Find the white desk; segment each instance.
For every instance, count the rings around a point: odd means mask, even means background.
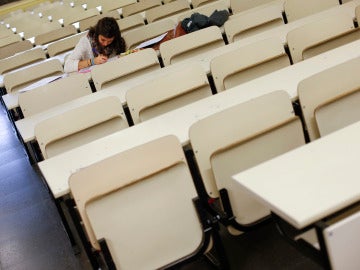
[[[20,135],[25,143],[35,140],[35,136],[34,131],[36,125],[40,122],[46,119],[63,113],[68,110],[90,103],[102,97],[107,96],[115,96],[119,98],[123,106],[126,106],[126,94],[127,90],[140,84],[144,83],[148,80],[152,80],[159,76],[166,76],[167,72],[172,72],[177,70],[185,68],[184,64],[180,64],[167,67],[150,72],[134,78],[128,79],[122,82],[91,94],[75,99],[69,102],[65,103],[44,111],[40,113],[21,119],[15,122],[17,128]]]
[[[346,61],[360,56],[360,40],[359,40],[314,57],[256,79],[245,83],[233,88],[231,91],[227,90],[222,93],[229,92],[234,92],[243,98],[244,93],[246,98],[251,98],[255,96],[267,93],[274,90],[284,90],[288,92],[291,99],[296,101],[297,97],[297,86],[299,82],[305,78],[325,69],[335,66]],[[183,62],[178,65],[170,66],[145,75],[142,77],[126,81],[117,87],[103,90],[78,99],[24,119],[19,120],[15,122],[17,128],[20,135],[25,143],[35,139],[34,130],[36,124],[41,121],[51,116],[59,114],[65,111],[70,107],[71,108],[93,101],[98,98],[105,95],[117,95],[123,103],[126,102],[125,98],[126,90],[132,87],[147,80],[152,79],[158,75],[164,74],[163,71],[168,70],[169,72],[181,68],[190,62],[184,63]],[[196,103],[198,104],[213,102],[211,97]],[[194,108],[194,114],[198,114],[200,109]],[[232,100],[229,104],[225,104],[226,108],[235,102]]]
[[[176,135],[184,146],[188,144],[189,140],[188,133],[189,127],[198,120],[224,109],[249,100],[256,97],[273,91],[286,89],[288,91],[290,98],[296,98],[297,94],[297,85],[300,80],[318,71],[319,67],[323,69],[330,65],[330,60],[333,53],[342,51],[343,56],[337,55],[338,59],[337,62],[342,62],[346,60],[348,55],[360,55],[360,40],[343,47],[312,58],[308,60],[246,83],[175,110],[121,131],[41,162],[39,164],[40,169],[44,176],[55,198],[61,197],[69,192],[68,179],[71,173],[81,168],[113,155],[120,151],[125,150],[165,135],[172,134]],[[349,48],[357,44],[352,50]]]
[[[257,198],[276,214],[296,228],[301,229],[318,221],[360,200],[359,161],[360,145],[359,141],[360,135],[360,121],[354,124],[280,156],[233,176],[238,185]]]

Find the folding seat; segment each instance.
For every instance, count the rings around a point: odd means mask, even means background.
[[[270,93],[239,104],[199,120],[192,125],[189,130],[190,146],[193,152],[195,165],[199,171],[199,183],[203,184],[203,195],[210,201],[216,200],[211,204],[219,214],[231,233],[236,234],[240,231],[246,231],[257,227],[267,220],[270,213],[268,209],[244,191],[238,188],[232,179],[233,175],[300,146],[305,143],[303,130],[300,118],[295,115],[289,96],[285,91],[275,91]]]

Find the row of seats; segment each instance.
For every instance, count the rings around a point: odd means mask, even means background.
[[[137,75],[139,75],[143,72],[148,72],[150,67],[159,68],[158,62],[154,53],[150,53],[148,54],[149,62],[145,61],[146,57],[144,57],[147,53],[143,52],[121,59],[127,62],[118,61],[112,62],[107,65],[99,66],[92,71],[92,75],[95,86],[97,90],[105,89],[110,86],[121,82],[119,80],[127,80],[130,78],[126,76],[136,70],[138,70]],[[155,102],[153,101],[157,99],[153,96],[151,96],[148,101],[144,100],[140,101],[142,108],[134,106],[135,102],[130,101],[128,105],[134,122],[136,123],[140,122],[164,112],[170,108],[178,107],[182,106],[188,102],[194,101],[200,98],[206,97],[212,93],[208,89],[203,96],[200,92],[190,91],[193,93],[199,93],[197,99],[196,97],[193,101],[190,97],[192,96],[183,93],[182,101],[178,103],[178,99],[174,100],[180,93],[167,93],[166,95],[162,95],[157,102],[161,104],[162,109],[160,109]],[[286,55],[283,51],[280,46],[275,44],[275,48],[280,48],[280,58],[278,59],[273,56],[266,56],[263,60],[264,64],[262,67],[257,67],[260,69],[260,73],[255,73],[256,69],[247,69],[242,73],[240,72],[240,78],[235,76],[233,71],[231,71],[227,74],[219,74],[223,76],[218,85],[223,85],[225,80],[224,78],[229,79],[227,76],[229,74],[234,77],[230,82],[233,82],[233,84],[228,84],[228,87],[231,87],[244,81],[241,81],[241,75],[245,75],[245,82],[248,78],[247,79],[246,73],[250,73],[253,78],[258,76],[264,74],[263,68],[269,65],[270,69],[267,72],[273,71],[279,68],[286,66],[288,62]],[[135,66],[137,65],[135,60],[133,60],[137,58],[141,58],[140,66]],[[119,71],[121,67],[127,67],[123,74]],[[263,43],[262,46],[269,48],[271,43]],[[177,91],[188,91],[189,87],[184,87],[183,89]],[[129,91],[129,95],[130,99],[137,96],[135,95],[131,96],[131,91]],[[165,94],[167,86],[163,88],[156,87],[163,90]],[[146,84],[137,88],[146,89]],[[254,60],[248,65],[253,68]],[[16,79],[20,87],[24,85]],[[244,51],[244,55],[249,55],[245,49]],[[223,68],[219,68],[218,71],[223,72]],[[221,76],[213,76],[216,80]],[[134,69],[130,68],[133,63]],[[230,60],[232,57],[230,53],[229,58]],[[26,110],[25,108],[26,113],[32,109]],[[267,57],[272,60],[271,61],[266,58]],[[285,55],[285,62],[283,60]],[[255,49],[258,49],[255,45]],[[276,68],[272,67],[276,65]],[[179,72],[180,75],[183,72]],[[114,69],[116,71],[114,74]],[[40,108],[42,106],[37,106]],[[28,93],[31,95],[31,92]],[[48,69],[49,71],[52,69]]]
[[[284,12],[286,21],[293,21],[339,4],[337,0],[330,1],[319,1],[311,5],[302,6],[300,1],[291,0],[283,1],[265,1],[257,4],[253,3],[246,8],[242,7],[237,8],[236,3],[240,1],[229,2],[225,0],[213,1],[206,1],[190,5],[187,0],[181,0],[171,1],[163,5],[160,0],[138,2],[130,1],[124,2],[117,4],[121,10],[122,14],[115,10],[105,10],[101,16],[98,10],[89,3],[90,9],[83,10],[82,5],[74,7],[62,2],[57,2],[50,4],[47,10],[45,5],[39,9],[32,12],[40,13],[43,18],[51,17],[54,22],[62,18],[62,26],[67,26],[80,21],[79,31],[85,31],[91,22],[95,21],[93,17],[108,16],[115,16],[116,18],[125,17],[135,17],[127,19],[135,23],[139,23],[139,16],[149,23],[166,18],[171,17],[174,19],[178,16],[184,17],[193,8],[192,12],[202,12],[206,13],[206,6],[210,7],[215,4],[222,4],[221,9],[229,9],[229,11],[242,17],[246,14],[249,9],[256,10],[255,6],[268,7],[276,7],[276,11],[264,11],[256,16],[258,18],[262,17],[262,20],[270,21],[273,23],[283,21],[282,14]],[[12,18],[8,18],[3,21],[11,28],[16,28],[18,33],[25,32],[25,39],[43,34],[47,32],[59,29],[61,27],[55,23],[50,23],[45,21],[45,19],[40,19],[32,13],[27,13],[23,14],[15,14]],[[13,42],[14,38],[7,37],[7,42]],[[243,18],[242,21],[247,21],[248,18]],[[245,3],[240,2],[240,6]],[[85,25],[81,25],[83,20]],[[57,13],[51,14],[52,11]],[[142,16],[139,12],[143,12]]]
[[[218,92],[261,75],[289,65],[291,61],[295,63],[307,58],[345,43],[358,39],[358,28],[354,27],[352,19],[347,13],[339,12],[336,20],[332,17],[325,17],[320,20],[299,27],[288,32],[287,36],[290,53],[290,61],[280,40],[271,39],[241,47],[211,59],[210,68],[210,73],[215,82],[216,90]],[[205,51],[225,46],[220,29],[214,26],[164,42],[160,45],[159,54],[163,64],[167,66],[188,59]],[[104,89],[106,85],[117,83],[126,73],[117,72],[113,75],[115,68],[121,68],[124,57],[100,67],[95,67],[91,74],[96,90]],[[4,75],[4,83],[8,93],[12,92],[21,87],[27,82],[44,77],[44,75],[39,76],[25,69]],[[39,50],[34,49],[10,58],[2,60],[8,67],[1,72],[9,71],[11,67],[15,68],[25,61],[31,62],[44,59],[43,55],[39,54]],[[147,62],[144,58],[138,65],[134,64],[133,71],[147,68]],[[312,38],[308,34],[311,29],[322,30],[322,34]],[[242,62],[232,61],[230,65],[223,65],[235,57],[241,57]],[[140,55],[131,56],[132,61],[141,60]],[[149,57],[149,65],[153,65],[157,61],[152,57]],[[78,34],[72,44],[82,36]],[[323,28],[333,23],[335,27]],[[53,75],[46,67],[46,74]],[[53,52],[50,45],[49,52]],[[29,69],[36,68],[36,64]],[[257,73],[255,66],[259,66]],[[262,53],[253,53],[258,51]]]
[[[320,134],[326,134],[357,119],[356,107],[351,107],[349,102],[356,104],[357,88],[358,81],[352,78],[355,68],[360,60],[356,59],[347,63],[313,76],[299,83],[298,90],[299,101],[306,128],[311,140],[318,138]],[[35,129],[35,135],[45,158],[56,155],[51,153],[50,146],[58,144],[62,152],[74,147],[69,141],[73,140],[77,143],[85,144],[89,135],[85,133],[92,133],[98,136],[105,136],[97,131],[101,123],[111,124],[110,119],[119,119],[119,125],[113,124],[116,131],[129,126],[120,102],[118,98],[113,97],[104,97],[96,101],[72,110],[60,115],[52,117],[38,124]],[[163,113],[211,95],[209,84],[204,73],[195,66],[183,72],[175,72],[168,76],[140,85],[129,90],[127,94],[128,102],[128,107],[135,124],[145,121]],[[335,100],[342,99],[342,103],[347,101],[343,98],[350,96],[350,101],[341,106],[348,106],[347,110],[340,114],[329,109]],[[331,113],[336,115],[331,126],[327,125],[320,129],[316,123],[315,117],[330,117]],[[345,79],[340,86],[330,82],[335,73]],[[97,111],[96,117],[88,118],[89,111]],[[61,130],[55,128],[60,123],[64,123]],[[85,87],[85,80],[82,81],[84,91],[90,91]],[[320,96],[315,96],[314,91],[317,87],[321,89],[316,92]],[[66,125],[66,123],[74,122],[75,126]],[[115,132],[108,127],[107,131]],[[115,102],[119,106],[111,106]],[[77,139],[71,135],[76,133]],[[106,112],[112,108],[112,113]],[[67,78],[74,81],[73,77]],[[42,98],[38,105],[41,106]],[[169,89],[174,90],[169,93]],[[79,126],[80,121],[83,126]],[[208,142],[204,146],[208,147]],[[96,129],[91,130],[92,126]],[[331,93],[329,89],[333,89]]]
[[[291,101],[285,91],[275,91],[270,94],[251,100],[202,119],[191,126],[189,130],[190,145],[193,153],[185,157],[181,143],[173,136],[167,136],[118,154],[73,173],[69,181],[71,192],[83,222],[88,237],[94,249],[104,251],[106,242],[113,262],[118,268],[137,269],[158,268],[171,265],[198,250],[204,237],[203,223],[192,200],[199,196],[206,201],[209,197],[217,200],[211,207],[219,213],[218,218],[227,225],[232,233],[243,231],[267,217],[269,213],[263,206],[233,187],[231,175],[304,144],[304,131],[299,117],[295,115]],[[355,59],[306,79],[298,85],[299,97],[307,132],[313,140],[358,119],[358,84],[355,72],[360,64],[359,59]],[[36,137],[45,158],[49,158],[76,146],[78,142],[85,143],[127,127],[120,99],[107,97],[43,122],[36,130]],[[157,54],[150,48],[91,69],[91,75],[96,89],[104,91],[115,84],[153,69],[161,70]],[[159,93],[160,103],[167,110],[179,95],[181,86],[175,79],[180,76],[180,81],[187,84],[183,88],[202,89],[196,92],[210,94],[206,73],[201,67],[194,80],[185,79],[179,75],[188,76],[197,72],[195,64],[187,75],[184,69],[163,78],[165,96]],[[160,80],[154,80],[148,85],[136,86],[137,95],[147,89],[138,103],[144,107],[145,97],[150,99],[144,110],[146,114],[141,122],[159,113],[155,103],[158,97],[150,90],[160,89]],[[264,57],[267,67],[272,67],[271,60],[284,66],[290,65],[290,61],[281,42],[275,43],[277,50],[275,56],[266,54],[260,43],[255,46],[258,58]],[[61,85],[65,80],[72,84],[81,77],[79,87],[90,94],[86,73],[61,79],[45,86]],[[131,64],[136,57],[144,58],[149,53],[149,64],[143,60],[141,71],[135,74]],[[245,60],[252,56],[243,48],[242,54],[237,51],[236,59],[241,59],[238,70],[242,70]],[[196,164],[200,178],[192,179],[189,164]],[[171,83],[179,87],[173,96],[169,96],[168,90]],[[127,69],[119,76],[120,70],[113,68],[121,62]],[[197,95],[183,96],[185,102],[203,97]],[[129,111],[135,115],[143,110],[131,106],[129,100]],[[89,123],[69,121],[83,116]],[[217,77],[213,74],[214,67],[211,72],[214,79],[223,76],[221,68]],[[158,253],[159,249],[169,251],[161,257]],[[100,79],[103,75],[100,69],[106,69],[106,79]],[[245,72],[244,79],[255,74]],[[180,58],[183,53],[172,49]],[[211,33],[212,27],[200,33]],[[210,246],[205,242],[203,252]],[[224,62],[231,67],[228,57]],[[340,76],[344,80],[331,80]],[[224,87],[233,87],[230,82]],[[143,231],[144,226],[152,231]],[[186,41],[192,35],[185,35]],[[259,61],[254,55],[252,61]],[[10,83],[10,88],[17,88]],[[142,164],[140,169],[136,164]],[[206,195],[199,190],[205,190]],[[19,88],[25,85],[20,83]],[[219,60],[220,65],[225,65]]]
[[[205,201],[210,198],[215,199],[218,204],[211,205],[217,212],[232,234],[248,230],[266,220],[270,213],[263,205],[236,186],[231,178],[233,175],[305,144],[303,129],[300,118],[294,114],[292,103],[285,91],[276,91],[227,109],[200,120],[191,126],[189,130],[190,145],[193,153],[185,157],[182,146],[175,136],[166,136],[117,154],[72,174],[69,180],[70,189],[91,244],[95,250],[103,250],[104,242],[108,245],[110,256],[117,268],[143,267],[138,263],[139,253],[146,258],[146,263],[159,267],[175,261],[199,248],[199,242],[189,244],[185,239],[201,238],[202,231],[195,232],[200,220],[185,219],[189,227],[186,234],[171,230],[168,226],[173,223],[163,221],[164,215],[175,222],[181,222],[173,217],[174,213],[185,213],[186,218],[197,210],[194,206],[188,207],[184,200],[190,203],[190,199],[203,196],[202,190],[206,190]],[[348,119],[343,119],[343,124],[359,121],[358,105],[360,100],[353,98],[353,85],[359,90],[359,82],[351,75],[360,65],[358,58],[310,77],[299,84],[299,91],[304,90],[303,86],[307,84],[310,100],[315,95],[330,100],[330,111],[335,115],[346,108]],[[138,230],[135,224],[145,225],[140,220],[144,221],[139,213],[151,213],[153,218],[145,219],[146,225],[152,227],[151,235],[141,233],[141,244],[136,242],[130,247],[122,244],[138,236]],[[151,248],[155,242],[163,247],[177,243],[172,254],[165,257],[152,255]],[[347,82],[348,86],[341,85],[343,94],[339,93],[339,85],[334,86],[328,83],[336,71]],[[334,126],[331,114],[315,119],[320,126]],[[176,179],[184,185],[189,185],[193,191],[190,198],[185,199],[189,192],[178,192],[183,189],[178,186]],[[200,177],[193,179],[188,168],[198,168]],[[169,211],[168,204],[175,199],[184,203],[173,205]],[[154,209],[161,209],[161,218],[153,217]],[[135,257],[129,250],[137,249],[141,248]],[[132,165],[141,161],[145,165],[140,168]],[[337,92],[335,98],[326,95],[333,91]],[[118,217],[128,216],[126,222]],[[327,91],[324,84],[334,90]],[[179,155],[177,159],[173,159],[174,155]],[[192,162],[197,165],[191,167]],[[146,203],[142,200],[146,196]],[[308,106],[301,101],[304,107]],[[87,184],[84,191],[85,180]],[[245,115],[252,117],[240,117]]]

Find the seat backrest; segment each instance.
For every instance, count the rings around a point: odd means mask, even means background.
[[[209,196],[215,198],[219,197],[219,190],[226,188],[230,202],[237,222],[245,225],[256,221],[269,214],[268,210],[245,192],[238,188],[233,187],[232,175],[288,151],[305,143],[301,122],[299,118],[295,116],[290,98],[285,91],[275,91],[221,111],[200,120],[191,126],[189,132],[190,143],[195,155],[196,160],[204,185]]]
[[[228,0],[215,0],[217,1],[212,1],[208,3],[205,5],[201,5],[188,11],[181,12],[179,15],[175,15],[177,21],[180,22],[186,18],[190,18],[192,14],[197,13],[204,15],[209,17],[215,10],[221,11],[219,10],[225,10],[229,11]]]
[[[149,9],[145,11],[145,17],[149,24],[157,20],[159,20],[178,13],[188,10],[190,10],[190,5],[188,0],[177,0],[167,4],[159,6]]]
[[[161,0],[146,0],[148,1],[136,2],[136,3],[125,6],[122,9],[122,13],[123,17],[126,17],[134,14],[139,13],[151,8],[162,5],[162,4]]]
[[[47,84],[30,90],[19,94],[18,99],[19,105],[25,118],[40,112],[44,111],[60,104],[62,104],[82,96],[87,95],[92,93],[88,78],[85,74],[79,74],[77,75],[69,76],[52,82]]]
[[[280,69],[290,65],[290,61],[288,55],[287,55],[280,39],[276,38],[269,38],[271,39],[262,40],[234,50],[213,58],[210,63],[210,68],[217,92],[225,90],[240,84]]]
[[[77,30],[74,25],[68,25],[58,29],[48,32],[35,36],[34,43],[37,45],[44,45],[51,42],[67,37],[72,35],[77,34]]]
[[[101,65],[94,66],[91,71],[91,76],[97,91],[101,90],[112,85],[119,83],[132,77],[135,77],[150,71],[161,68],[156,52],[152,49],[145,49],[125,56],[121,56],[117,59],[106,63]]]
[[[220,28],[216,26],[211,26],[176,38],[174,39],[168,40],[160,44],[160,54],[162,59],[165,66],[175,63],[188,58],[202,52],[216,48],[218,48],[225,45]]]
[[[35,136],[44,158],[48,158],[103,137],[127,127],[128,125],[120,100],[114,96],[108,96],[70,110],[62,114],[51,117],[38,123],[35,127]]]
[[[145,22],[143,16],[140,14],[135,14],[124,18],[117,20],[117,22],[122,33],[123,33],[126,31],[128,31],[145,25]]]
[[[217,0],[191,0],[192,6],[195,8],[199,7],[199,6],[208,4],[208,3],[216,1]]]
[[[22,37],[18,34],[12,33],[8,33],[4,34],[0,39],[0,53],[3,47],[4,49],[5,47],[18,42],[22,41]],[[7,57],[6,55],[5,57]]]
[[[283,25],[284,23],[282,16],[282,9],[278,6],[274,5],[272,6],[267,6],[261,9],[251,10],[230,16],[230,19],[224,23],[224,30],[226,34],[228,42],[231,43],[243,38],[262,32],[277,26]]]
[[[81,33],[69,36],[65,38],[60,39],[51,43],[47,46],[47,52],[50,57],[52,57],[73,49],[74,49],[77,44],[82,36],[86,34],[86,32]]]
[[[118,11],[114,10],[116,11],[112,11],[94,16],[79,21],[79,28],[80,32],[87,30],[91,27],[96,25],[96,24],[101,18],[108,17],[112,17],[118,20],[120,19],[120,15]],[[122,30],[121,28],[120,30]]]
[[[35,48],[33,49],[27,50],[6,58],[0,60],[0,74],[3,74],[11,71],[26,65],[30,64],[46,59],[46,55],[44,50],[41,48]]]
[[[175,261],[182,259],[194,252],[201,246],[204,234],[192,199],[197,196],[180,142],[175,136],[169,135],[119,153],[111,157],[85,168],[81,169],[70,176],[69,183],[70,188],[91,243],[95,248],[100,249],[97,240],[105,238],[117,269],[159,269]]]
[[[4,59],[5,58],[13,55],[20,52],[28,50],[32,48],[33,48],[33,44],[28,40],[26,40],[22,41],[14,42],[10,44],[6,44],[5,46],[1,47],[0,48],[0,59]]]
[[[312,1],[290,0],[285,0],[284,5],[284,11],[288,22],[291,22],[304,17],[311,15],[330,8],[336,6],[340,4],[338,0],[322,0]]]
[[[357,71],[360,67],[360,58],[356,58],[313,75],[301,81],[298,85],[298,94],[305,123],[310,140],[314,140],[318,138],[322,135],[319,130],[320,125],[324,128],[323,135],[332,130],[339,128],[352,122],[360,119],[360,115],[358,112],[359,102],[359,96],[358,91],[360,87],[360,78],[356,75]],[[315,117],[315,113],[318,107],[320,113],[326,113],[322,116],[318,116],[321,123],[317,124]],[[325,106],[332,114],[333,119],[328,119]],[[339,115],[333,115],[334,110]],[[329,125],[330,128],[326,129],[324,126]],[[341,109],[347,109],[342,112]],[[334,120],[334,123],[329,123]]]
[[[353,123],[360,121],[360,84],[359,88],[350,93],[346,94],[347,95],[337,97],[325,103],[318,106],[315,110],[315,117],[320,136],[324,136],[332,132],[347,126]]]
[[[89,9],[78,12],[69,13],[63,16],[63,22],[64,26],[72,24],[88,18],[95,17],[100,14],[96,7],[91,9]]]
[[[45,21],[47,22],[39,21],[39,22],[27,25],[24,25],[16,31],[23,32],[24,38],[24,39],[28,39],[33,38],[38,35],[42,34],[59,29],[61,29],[62,26],[57,22],[51,22]]]
[[[102,13],[105,13],[111,11],[117,10],[122,8],[128,5],[133,4],[137,2],[136,0],[125,0],[119,1],[107,0],[103,0],[101,3]]]
[[[323,230],[323,234],[324,240],[326,244],[326,247],[329,258],[331,269],[335,270],[348,269],[356,269],[360,263],[360,258],[355,250],[358,250],[360,241],[360,236],[357,229],[359,228],[360,224],[360,213],[358,208],[355,213],[355,211],[348,216],[331,224]],[[346,252],[344,250],[347,246],[346,244],[351,242],[354,243],[352,248]]]
[[[79,7],[73,7],[68,3],[59,1],[59,2],[55,3],[57,2],[51,3],[53,4],[49,6],[45,9],[42,9],[40,12],[42,16],[42,17],[46,18],[50,16],[54,21],[59,19],[70,10],[73,8],[77,8],[76,9]]]
[[[358,39],[360,38],[360,32],[354,25],[352,15],[346,12],[339,12],[336,17],[334,16],[327,16],[320,19],[298,27],[288,32],[286,39],[293,62],[296,63],[303,60],[326,51],[337,47]]]
[[[237,13],[243,12],[243,11],[258,7],[267,5],[271,4],[270,5],[276,2],[281,2],[281,4],[285,1],[283,0],[241,0],[243,1],[235,0],[230,0],[230,5],[232,10],[234,14]]]
[[[211,95],[211,88],[205,72],[201,65],[194,64],[183,69],[174,71],[167,73],[162,73],[162,75],[135,87],[130,89],[126,93],[126,100],[134,123],[138,123],[174,109],[181,107],[185,105],[196,101],[200,99]]]
[[[143,42],[151,39],[165,33],[170,30],[174,29],[176,24],[173,20],[168,19],[164,19],[150,24],[138,27],[135,29],[127,31],[123,36],[124,39],[126,43],[126,45],[128,49],[132,49],[136,47],[138,45]]]
[[[356,6],[355,9],[355,18],[358,23],[360,20],[360,5],[358,6]]]
[[[13,92],[18,90],[39,80],[46,77],[63,74],[63,67],[61,63],[58,59],[51,59],[38,63],[36,63],[27,67],[16,70],[5,74],[3,79],[4,83],[7,93]]]

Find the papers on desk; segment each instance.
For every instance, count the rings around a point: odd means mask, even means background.
[[[157,43],[161,41],[167,34],[167,32],[159,36],[144,42],[137,46],[136,49],[139,49],[144,48]]]
[[[65,77],[69,75],[67,74],[61,74],[63,75],[59,75],[47,77],[35,82],[35,83],[32,84],[27,86],[27,87],[20,89],[19,92],[25,92],[31,90],[40,86],[41,86],[45,85],[54,81]]]

